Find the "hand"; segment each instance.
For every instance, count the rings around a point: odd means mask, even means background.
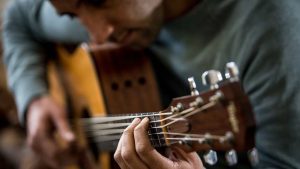
[[[67,162],[73,161],[71,153],[74,157],[75,137],[71,130],[67,120],[66,114],[63,108],[58,105],[52,98],[48,96],[44,96],[37,99],[32,102],[29,106],[27,117],[27,129],[28,133],[27,140],[30,146],[41,158],[44,162],[48,163],[51,167],[56,168],[60,168]],[[60,141],[57,140],[57,134],[60,139]]]
[[[152,147],[148,138],[148,134],[147,134],[149,122],[149,118],[145,118],[141,121],[140,119],[135,119],[130,126],[126,128],[120,140],[116,151],[114,155],[115,160],[122,169],[158,169],[156,168],[164,169],[168,169],[172,168],[177,169],[202,169],[204,168],[200,159],[197,153],[187,153],[180,149],[175,147],[171,149],[169,155],[169,159],[163,156]]]

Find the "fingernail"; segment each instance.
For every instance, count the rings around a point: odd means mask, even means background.
[[[70,132],[66,132],[64,135],[64,138],[69,141],[71,141],[75,139],[75,138],[74,134]]]
[[[150,121],[148,117],[146,117],[141,121],[145,123]]]
[[[141,119],[140,118],[136,118],[131,122],[134,123],[140,123],[141,121]]]

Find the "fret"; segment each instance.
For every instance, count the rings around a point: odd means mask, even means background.
[[[157,127],[157,123],[150,123],[151,138],[154,140],[154,145],[152,146],[156,147],[160,147],[161,146],[160,141],[160,140],[157,133],[158,133],[158,130],[155,128],[153,127]],[[155,121],[158,119],[154,116],[150,116],[152,117],[149,117],[150,121],[151,122]],[[153,114],[155,113],[150,113]]]
[[[155,137],[153,137],[154,132],[153,132],[152,128],[152,124],[150,123],[149,126],[148,135],[150,140],[153,147],[156,147],[157,143],[157,141]],[[145,113],[145,115],[148,115],[152,113],[150,113]],[[149,120],[151,123],[152,119],[150,117]]]
[[[155,134],[158,140],[158,145],[160,148],[161,144],[160,139],[158,134]],[[159,133],[156,127],[157,127],[157,123],[156,122],[152,125],[156,128],[153,129],[155,129],[155,133]],[[157,117],[154,117],[154,120],[157,121]]]
[[[165,144],[164,135],[162,134],[157,134],[158,139],[159,141],[159,145],[160,147],[165,146]],[[160,128],[154,128],[156,129],[156,133],[162,133],[163,130]],[[159,122],[155,122],[155,127],[157,127],[161,125],[161,123]],[[155,120],[157,121],[160,120],[160,116],[155,116]]]

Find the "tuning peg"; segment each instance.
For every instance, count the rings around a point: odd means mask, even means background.
[[[198,97],[195,99],[196,100],[190,103],[190,107],[199,107],[203,105],[204,104],[204,100],[200,97]]]
[[[196,83],[195,82],[194,77],[189,77],[188,80],[191,92],[191,94],[192,96],[199,95],[199,93],[196,87]]]
[[[256,166],[259,162],[258,153],[256,149],[257,148],[254,148],[249,151],[248,152],[248,157],[250,162],[252,166]]]
[[[239,77],[239,71],[237,65],[236,66],[235,62],[230,62],[226,64],[225,77],[228,79],[237,80],[239,79],[238,75]]]
[[[231,132],[226,132],[226,134],[222,137],[219,139],[219,142],[222,144],[230,143],[231,144],[233,142],[234,138],[234,134]]]
[[[218,160],[217,153],[215,151],[211,150],[209,150],[206,154],[205,153],[203,157],[204,159],[204,160],[207,164],[212,165],[216,164]]]
[[[203,85],[210,85],[211,90],[212,89],[214,89],[218,88],[218,82],[222,81],[223,80],[222,75],[219,71],[215,70],[211,70],[204,72],[202,75],[202,81]]]
[[[208,99],[211,101],[222,101],[224,98],[224,94],[220,91],[218,91]]]
[[[174,106],[171,107],[171,111],[172,113],[176,113],[180,112],[184,110],[184,105],[181,103],[177,103],[177,104],[174,108]]]
[[[238,161],[238,157],[236,151],[232,149],[233,150],[231,150],[227,152],[226,151],[225,157],[228,164],[230,166],[236,165]]]
[[[194,141],[192,141],[190,136],[185,136],[185,137],[181,139],[178,143],[181,145],[184,145],[190,148],[192,148],[192,142]]]

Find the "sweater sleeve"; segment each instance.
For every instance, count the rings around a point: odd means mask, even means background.
[[[7,74],[9,86],[13,93],[15,97],[18,110],[18,114],[20,122],[24,125],[25,121],[25,116],[27,107],[31,100],[39,96],[47,93],[46,73],[45,64],[45,59],[46,59],[42,44],[38,42],[34,36],[34,34],[30,28],[31,27],[28,13],[33,11],[29,8],[25,10],[25,7],[29,7],[30,3],[28,6],[21,4],[21,1],[13,1],[7,8],[4,13],[3,32],[4,58],[4,62],[7,68]]]
[[[300,52],[300,38],[299,31],[300,25],[299,8],[300,3],[296,0],[286,1],[275,0],[271,2],[260,1],[259,5],[244,22],[246,23],[244,28],[245,32],[242,37],[241,53],[245,56],[249,55],[248,59],[241,59],[240,65],[243,65],[242,76],[242,81],[246,91],[250,97],[254,110],[257,124],[256,143],[256,147],[258,150],[260,162],[258,168],[274,168],[278,169],[285,168],[299,168],[300,164],[299,145],[300,141],[299,127],[300,129],[300,94],[299,90],[300,80],[299,78],[300,70],[299,64],[300,60],[299,56]]]

